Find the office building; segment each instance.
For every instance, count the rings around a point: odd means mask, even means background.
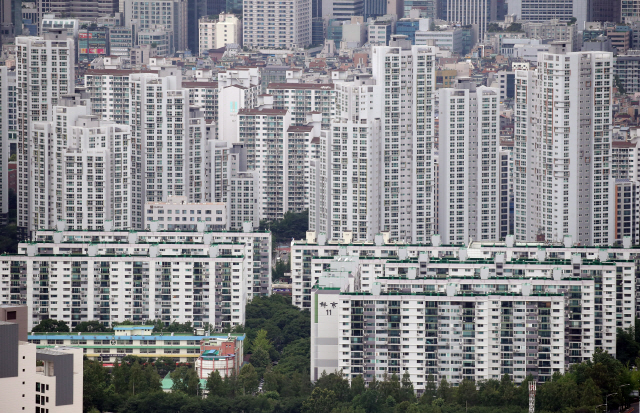
[[[621,12],[622,4],[625,3],[632,3],[632,1],[622,1],[600,0],[591,0],[591,20],[599,22],[618,22],[623,21]]]
[[[446,8],[447,14],[447,21],[457,22],[464,26],[472,25],[474,33],[474,38],[478,40],[484,39],[484,34],[489,23],[496,19],[492,17],[492,11],[495,16],[495,3],[490,0],[447,0],[447,4]]]
[[[30,244],[20,244],[17,255],[7,256],[2,265],[2,287],[8,287],[12,282],[21,287],[14,292],[3,289],[0,299],[5,303],[29,305],[29,329],[44,319],[51,318],[65,321],[72,327],[83,321],[98,320],[108,325],[114,321],[142,321],[160,319],[165,322],[192,322],[195,327],[201,327],[207,322],[219,327],[243,324],[245,304],[255,296],[269,295],[271,291],[271,233],[252,232],[251,225],[246,226],[247,231],[201,232],[176,232],[158,231],[157,224],[152,222],[147,232],[114,231],[108,223],[104,231],[85,231],[59,230],[41,230]],[[63,291],[63,279],[69,278],[73,287],[78,289],[71,293]],[[27,282],[35,287],[26,289]]]
[[[171,34],[172,40],[171,51],[184,51],[187,47],[188,26],[187,17],[187,0],[167,0],[146,2],[138,0],[124,0],[124,9],[125,21],[138,20],[138,29],[147,32],[153,32],[159,26]]]
[[[626,0],[621,2],[621,8],[620,12],[621,16],[621,20],[625,22],[630,21],[636,21],[640,15],[640,1],[636,0]],[[616,19],[612,21],[617,21]]]
[[[613,81],[613,55],[605,52],[567,53],[563,43],[555,42],[549,52],[539,54],[537,69],[528,71],[516,70],[515,143],[514,152],[515,208],[515,235],[518,240],[543,240],[549,242],[561,241],[565,235],[571,235],[574,241],[586,245],[608,245],[613,242],[614,190],[611,174],[611,104]],[[543,103],[552,100],[557,103],[551,107]]]
[[[97,57],[110,55],[109,33],[109,29],[104,27],[93,29],[80,29],[78,35],[78,62],[91,62]]]
[[[576,24],[579,31],[584,27],[584,23],[590,21],[590,5],[588,0],[545,0],[541,1],[531,0],[514,0],[508,2],[508,14],[515,15],[517,19],[532,22],[542,22],[557,19],[563,22],[569,21],[572,18],[576,18]]]
[[[202,54],[211,49],[219,49],[224,47],[228,44],[242,44],[242,22],[235,15],[222,13],[218,17],[218,19],[201,18],[198,23],[199,31],[199,53]]]
[[[243,46],[255,49],[264,49],[275,48],[291,50],[308,46],[311,42],[312,19],[311,0],[289,0],[275,4],[266,3],[260,0],[244,0],[242,13],[243,17],[242,22]]]
[[[497,240],[501,239],[500,220],[502,189],[500,183],[500,141],[499,136],[500,94],[497,88],[477,87],[468,82],[461,81],[455,88],[440,89],[439,102],[440,106],[439,155],[439,231],[444,244],[465,244],[472,240]]]
[[[17,114],[17,151],[18,163],[17,222],[20,234],[26,236],[45,222],[40,223],[40,215],[52,200],[46,199],[45,195],[35,191],[40,189],[31,187],[31,178],[43,165],[35,165],[30,157],[30,152],[33,148],[29,141],[33,136],[32,128],[35,122],[52,121],[52,108],[58,104],[59,97],[74,92],[75,50],[74,40],[68,38],[63,30],[51,30],[42,37],[16,37],[16,54],[22,58],[17,59],[16,70],[17,79],[16,88]]]
[[[104,15],[112,15],[118,12],[119,4],[119,0],[95,0],[83,1],[49,0],[50,8],[47,12],[54,13],[58,16],[72,16],[78,20],[87,21],[92,21]]]
[[[522,24],[522,28],[525,32],[527,38],[544,39],[556,41],[563,41],[571,44],[571,51],[580,51],[581,43],[580,31],[576,24],[570,24],[565,21],[562,22],[558,19],[554,19],[546,22],[526,22]]]

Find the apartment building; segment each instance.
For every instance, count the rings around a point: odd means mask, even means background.
[[[335,97],[334,84],[296,83],[270,83],[267,88],[267,94],[273,95],[273,109],[287,109],[291,112],[292,120],[292,124],[295,126],[305,125],[308,121],[309,115],[314,112],[320,112],[322,115],[322,128],[328,128],[334,113],[335,103]]]
[[[351,233],[345,233],[341,240],[329,240],[324,233],[309,231],[306,240],[293,240],[291,249],[292,303],[301,308],[308,308],[311,304],[311,288],[322,274],[322,264],[329,263],[336,259],[354,258],[366,264],[374,264],[366,272],[361,271],[360,283],[363,291],[370,291],[377,278],[385,276],[384,261],[388,259],[399,260],[418,257],[422,252],[431,251],[432,255],[463,261],[469,258],[490,258],[497,253],[506,253],[507,260],[525,258],[538,258],[536,251],[548,245],[546,256],[571,260],[574,254],[579,254],[588,260],[597,260],[599,248],[593,247],[586,249],[573,243],[571,237],[566,237],[563,244],[525,243],[516,243],[513,235],[508,235],[505,242],[473,242],[466,247],[442,244],[440,235],[433,235],[430,244],[411,244],[392,241],[388,233],[377,234],[372,241],[354,241]],[[620,247],[606,247],[612,259],[629,260],[635,259],[636,253],[631,247],[631,238],[625,236]],[[466,255],[461,255],[460,251],[466,251]],[[620,300],[630,298],[619,296]],[[465,259],[456,259],[461,256]]]
[[[635,93],[640,92],[640,52],[630,50],[625,54],[617,54],[615,61],[615,75],[617,76],[617,80],[624,90],[625,93]]]
[[[2,368],[0,368],[0,383],[3,387],[2,401],[4,410],[13,412],[22,411],[60,413],[64,412],[81,413],[83,406],[83,375],[82,350],[61,346],[57,346],[47,349],[39,349],[34,345],[27,342],[26,306],[0,306],[0,357]]]
[[[32,199],[31,176],[45,165],[35,165],[30,158],[30,151],[32,147],[32,128],[35,122],[51,121],[53,107],[57,105],[59,97],[74,92],[75,48],[73,39],[68,38],[63,30],[51,30],[42,37],[16,37],[16,92],[17,114],[17,154],[18,159],[17,222],[20,234],[26,236],[37,227],[36,217],[42,202],[47,203],[46,199]]]
[[[242,20],[243,46],[255,49],[262,48],[266,49],[273,48],[293,50],[298,48],[302,48],[311,44],[312,24],[311,0],[288,0],[276,3],[268,3],[258,0],[243,0],[243,16]]]
[[[49,349],[59,346],[81,349],[82,355],[91,360],[99,361],[106,367],[111,367],[115,361],[129,355],[141,357],[165,357],[177,363],[194,362],[202,355],[202,344],[223,346],[230,343],[233,348],[242,350],[245,338],[245,334],[217,335],[209,335],[209,331],[201,335],[182,333],[153,333],[154,326],[134,325],[120,325],[114,328],[114,333],[87,333],[83,334],[55,333],[44,333],[30,334],[27,340],[39,349]]]
[[[232,14],[220,13],[217,19],[210,19],[207,17],[201,18],[198,23],[199,31],[199,49],[201,55],[211,49],[219,49],[225,47],[229,44],[242,44],[242,21]]]
[[[114,231],[107,222],[105,231],[80,231],[64,230],[62,222],[58,230],[39,230],[31,243],[19,244],[18,255],[6,256],[2,263],[2,302],[29,305],[29,330],[45,318],[52,318],[68,322],[72,327],[81,321],[98,320],[108,325],[114,321],[140,321],[160,319],[166,322],[192,322],[197,328],[209,323],[219,328],[243,324],[245,304],[255,296],[269,295],[271,291],[271,234],[254,232],[249,224],[241,231],[207,232],[184,232],[158,231],[154,222],[146,232]]]
[[[616,179],[615,190],[615,208],[616,206],[614,227],[615,229],[615,238],[616,242],[621,242],[625,237],[629,237],[633,245],[637,245],[640,240],[640,223],[638,218],[640,211],[638,189],[638,183],[636,180],[622,179]]]
[[[370,75],[357,75],[352,82],[341,82],[335,85],[335,115],[332,120],[330,129],[320,135],[318,155],[310,166],[313,183],[310,193],[310,229],[325,234],[331,239],[341,235],[343,231],[351,231],[356,240],[369,239],[381,230],[381,187],[379,183],[381,178],[382,134],[382,125],[374,110],[374,89],[375,82]]]
[[[545,22],[537,22],[529,21],[522,24],[522,28],[525,32],[527,38],[547,39],[555,41],[563,41],[571,45],[571,51],[579,51],[582,43],[581,38],[579,35],[579,29],[576,24],[570,24],[566,21],[561,21],[558,19],[552,19]]]
[[[242,229],[245,222],[251,222],[254,229],[259,227],[258,203],[258,171],[247,169],[247,151],[244,144],[210,140],[211,190],[212,202],[225,203],[227,214],[226,218],[229,228],[236,229]]]
[[[218,118],[218,129],[217,136],[219,140],[235,143],[240,142],[238,134],[238,113],[240,109],[254,109],[258,104],[258,97],[261,93],[261,76],[259,68],[255,67],[248,68],[228,69],[227,71],[218,73],[218,105],[219,109]]]
[[[119,9],[124,11],[125,21],[138,20],[138,30],[147,31],[154,29],[161,26],[166,30],[171,33],[172,41],[171,50],[187,50],[187,35],[188,31],[187,16],[187,0],[165,0],[148,2],[139,0],[124,0],[124,8]]]
[[[434,142],[433,119],[433,104],[435,89],[435,55],[438,48],[422,46],[411,46],[409,41],[402,36],[394,36],[387,47],[373,47],[372,73],[376,83],[374,90],[374,108],[380,111],[379,116],[382,124],[383,142],[381,181],[384,185],[381,222],[383,229],[389,231],[392,238],[400,240],[411,240],[415,242],[424,242],[435,229],[435,217],[433,213],[434,197],[433,146]]]
[[[320,132],[320,114],[315,114],[315,122],[302,126],[293,126],[291,120],[291,113],[285,109],[270,109],[262,106],[254,109],[240,109],[238,118],[239,140],[246,146],[247,160],[247,170],[257,172],[259,201],[257,205],[260,219],[276,220],[282,218],[287,211],[301,212],[308,208],[309,204],[307,193],[309,186],[308,160],[310,155],[311,140]]]
[[[544,240],[550,242],[559,242],[567,235],[571,235],[574,241],[584,245],[610,245],[613,241],[613,181],[611,177],[611,104],[613,55],[605,52],[567,53],[564,43],[554,42],[548,52],[540,53],[538,69],[528,71],[516,70],[515,144],[514,149],[515,211],[515,235],[518,240]],[[554,102],[553,106],[545,103]]]
[[[419,393],[424,388],[428,375],[434,375],[437,381],[445,377],[451,384],[466,379],[477,381],[497,379],[508,373],[516,383],[532,375],[542,382],[550,380],[554,372],[563,372],[572,364],[589,360],[597,347],[615,353],[617,327],[631,325],[637,311],[634,295],[636,280],[635,253],[627,239],[626,246],[606,250],[565,245],[515,244],[512,236],[503,244],[471,243],[467,249],[439,245],[435,235],[433,246],[387,244],[382,235],[373,243],[318,246],[325,249],[314,257],[312,243],[292,242],[292,269],[299,253],[316,283],[311,291],[312,333],[312,380],[316,380],[323,371],[340,370],[351,377],[362,374],[367,382],[385,375],[409,373]],[[333,270],[342,266],[347,275],[336,274]]]
[[[500,92],[498,88],[476,87],[468,81],[461,80],[455,88],[440,89],[439,173],[439,232],[445,244],[464,244],[472,240],[499,240],[501,236],[501,198],[503,193],[501,184],[499,123],[500,109]]]
[[[152,222],[157,222],[157,226],[159,230],[164,230],[197,231],[201,232],[208,231],[221,231],[229,229],[227,206],[225,203],[217,202],[189,203],[186,197],[182,196],[169,196],[167,202],[161,202],[145,203],[145,208],[144,219],[147,229]]]
[[[189,90],[189,99],[190,105],[199,106],[203,112],[205,120],[209,121],[218,122],[218,112],[219,108],[218,103],[218,97],[219,91],[217,82],[195,81],[197,82],[182,82],[182,87]]]
[[[11,71],[5,66],[0,66],[0,73],[0,153],[4,154],[0,159],[0,222],[5,223],[8,217],[9,209],[9,201],[8,163],[9,144],[10,138],[15,138],[17,118],[16,97],[16,75],[15,71]]]

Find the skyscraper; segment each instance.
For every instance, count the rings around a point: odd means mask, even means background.
[[[491,7],[492,3],[491,0],[447,0],[447,20],[460,23],[463,25],[473,25],[476,40],[482,39],[487,25],[491,20]]]
[[[74,92],[75,47],[72,39],[68,39],[65,30],[51,30],[42,37],[16,37],[16,53],[17,79],[16,88],[17,110],[17,139],[18,173],[17,216],[19,231],[25,237],[29,232],[46,225],[46,211],[55,201],[39,188],[30,186],[34,174],[43,172],[47,164],[44,158],[40,164],[30,158],[31,147],[45,146],[44,139],[35,141],[31,130],[35,122],[52,120],[52,108],[58,104],[59,97]]]
[[[574,243],[585,245],[605,245],[613,242],[614,196],[613,181],[611,177],[611,144],[610,127],[612,120],[611,105],[613,77],[613,55],[606,52],[566,52],[567,44],[555,42],[548,51],[539,54],[537,70],[516,70],[515,143],[514,147],[515,233],[517,240],[562,241],[565,236],[571,236]]]
[[[471,240],[500,240],[500,203],[501,193],[499,161],[500,141],[499,137],[500,93],[498,88],[477,87],[469,82],[461,82],[454,88],[440,89],[439,148],[439,233],[444,244],[467,243]]]
[[[511,0],[509,3],[508,14],[515,14],[517,19],[535,22],[547,21],[553,19],[557,19],[561,21],[568,21],[572,18],[576,18],[576,23],[581,31],[584,26],[584,22],[589,21],[589,0]],[[612,4],[615,0],[601,0]]]

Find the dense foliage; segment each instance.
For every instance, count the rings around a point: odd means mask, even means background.
[[[308,229],[308,210],[300,213],[286,212],[283,219],[275,221],[268,221],[264,220],[260,222],[260,230],[270,230],[272,233],[274,244],[290,243],[291,239],[304,239],[306,236],[306,232]]]
[[[246,333],[245,351],[250,358],[238,375],[222,378],[217,372],[210,376],[204,389],[200,387],[194,370],[190,364],[178,365],[168,358],[148,359],[127,356],[110,371],[95,362],[84,360],[84,411],[143,412],[217,412],[230,413],[251,412],[278,413],[282,412],[325,413],[489,413],[499,411],[506,413],[524,413],[528,411],[528,381],[516,386],[506,375],[500,379],[479,383],[464,381],[456,388],[444,380],[438,385],[431,375],[426,380],[426,390],[421,397],[416,397],[409,376],[387,376],[366,386],[361,376],[350,382],[339,374],[323,374],[314,386],[310,381],[310,317],[308,312],[301,312],[282,296],[254,299],[246,308],[246,325],[237,327],[233,331]],[[556,373],[550,382],[537,385],[536,412],[588,413],[603,402],[606,394],[616,393],[607,399],[611,409],[630,403],[629,392],[640,387],[640,373],[602,351],[596,351],[591,360],[574,366],[567,374]],[[622,353],[634,363],[638,353],[635,329],[622,331],[620,345],[628,346],[632,354]],[[162,392],[159,380],[168,374],[174,380],[172,393]]]

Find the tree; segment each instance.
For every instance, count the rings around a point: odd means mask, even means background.
[[[35,333],[65,332],[69,332],[70,331],[69,327],[67,323],[61,320],[46,319],[42,321],[31,330]]]
[[[228,394],[228,390],[224,381],[219,372],[217,370],[212,373],[209,376],[206,383],[206,388],[208,393],[206,397],[226,397]]]
[[[476,405],[477,401],[477,392],[475,382],[467,379],[463,379],[457,389],[456,395],[457,403],[463,406],[472,406]]]
[[[258,375],[254,367],[250,364],[245,364],[241,369],[240,373],[238,377],[238,383],[244,394],[252,394],[257,391],[259,382]]]
[[[88,411],[94,408],[101,410],[105,399],[105,393],[108,386],[108,375],[106,369],[99,362],[88,360],[84,360],[83,365],[83,410]]]
[[[199,386],[199,380],[194,369],[184,366],[180,366],[170,373],[170,377],[173,382],[172,391],[185,393],[187,395],[193,396],[198,394]]]
[[[79,322],[73,330],[75,332],[90,332],[88,333],[97,332],[113,332],[113,329],[106,326],[98,321],[88,321],[84,322]]]
[[[333,391],[323,388],[315,388],[309,398],[303,402],[302,409],[302,413],[330,413],[337,405],[337,401],[335,393]]]
[[[445,376],[441,381],[439,386],[437,390],[437,398],[439,398],[445,401],[445,403],[451,403],[453,400],[453,392]]]
[[[437,388],[434,376],[432,374],[428,374],[425,386],[425,390],[422,395],[420,399],[421,404],[431,405],[432,401],[435,399],[437,392]]]

